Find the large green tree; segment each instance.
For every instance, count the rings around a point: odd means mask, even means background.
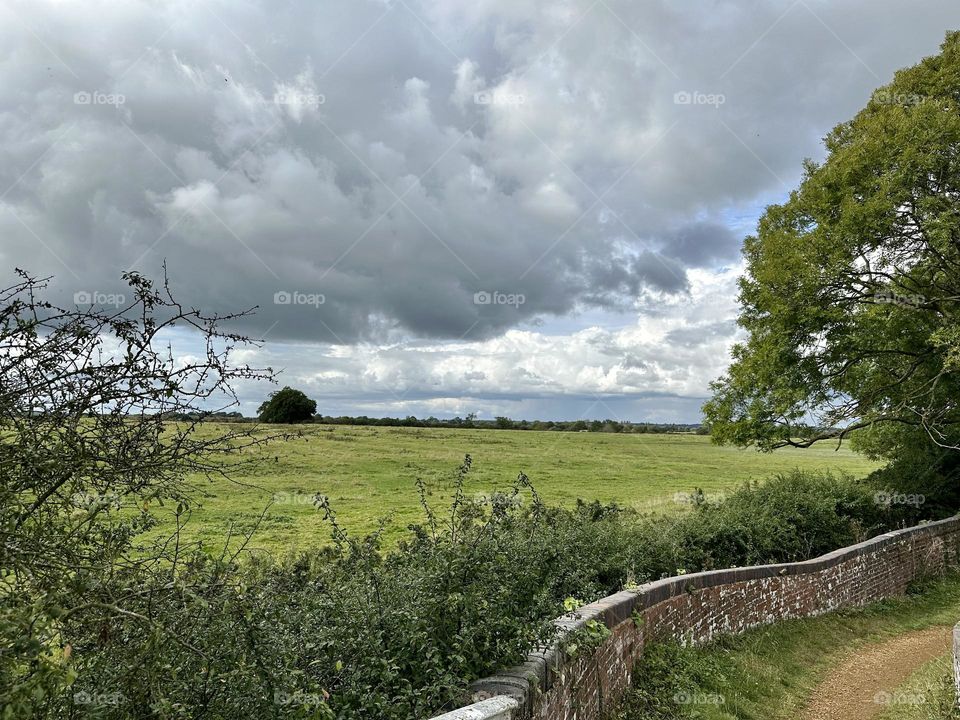
[[[302,391],[288,387],[284,388],[271,394],[268,399],[262,403],[258,410],[260,420],[269,423],[297,423],[309,421],[315,415],[317,406],[315,401],[306,396]]]
[[[713,385],[714,396],[703,408],[715,440],[770,449],[784,445],[802,446],[855,433],[873,455],[890,457],[918,442],[955,450],[960,442],[960,326],[957,321],[960,304],[960,33],[949,33],[938,54],[896,74],[892,83],[876,91],[865,108],[850,121],[837,126],[825,140],[827,156],[822,164],[807,161],[803,181],[785,204],[768,207],[755,235],[744,242],[747,271],[740,284],[740,325],[747,331],[746,341],[736,346],[728,373]],[[821,429],[802,433],[803,425]]]

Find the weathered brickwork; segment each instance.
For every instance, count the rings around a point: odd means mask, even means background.
[[[512,720],[600,720],[630,685],[632,669],[647,642],[669,639],[695,644],[705,642],[719,634],[734,634],[775,621],[821,614],[842,607],[854,607],[904,593],[910,581],[960,565],[960,516],[880,536],[869,541],[800,563],[740,568],[672,577],[610,596],[556,621],[565,635],[591,620],[603,621],[612,633],[596,651],[571,658],[557,648],[529,655],[528,662],[471,685],[475,702],[506,695],[519,703]],[[487,718],[485,713],[465,717]],[[483,709],[478,704],[463,709]]]

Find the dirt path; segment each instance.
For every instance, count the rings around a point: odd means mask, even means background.
[[[877,643],[866,646],[851,655],[835,668],[814,692],[802,716],[803,720],[866,720],[879,714],[885,707],[883,701],[888,700],[898,687],[920,666],[948,652],[951,646],[951,628],[938,626],[908,633]]]

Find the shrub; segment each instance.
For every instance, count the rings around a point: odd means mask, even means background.
[[[424,518],[396,548],[383,550],[378,533],[357,539],[341,527],[327,499],[316,498],[332,529],[332,546],[277,563],[187,554],[171,568],[129,567],[102,586],[87,588],[89,608],[66,617],[60,632],[73,649],[74,683],[70,693],[46,702],[48,716],[66,715],[76,708],[74,698],[121,696],[125,702],[97,708],[101,717],[221,717],[386,718],[426,717],[464,703],[466,683],[521,660],[530,649],[553,639],[553,619],[573,604],[589,602],[635,582],[714,567],[797,560],[855,542],[887,528],[888,510],[874,503],[870,484],[832,476],[791,473],[740,489],[721,503],[702,503],[675,519],[644,515],[613,505],[580,502],[572,509],[546,508],[522,473],[506,492],[472,500],[462,492],[470,466],[469,455],[457,472],[450,506],[441,512],[429,505],[427,488],[419,482]],[[132,615],[107,618],[95,608],[120,593]],[[149,619],[148,627],[176,627],[178,635],[145,630],[139,615]],[[684,691],[686,680],[666,677],[671,693]]]
[[[917,445],[884,467],[872,473],[865,482],[881,505],[885,506],[888,522],[894,525],[904,527],[913,525],[924,519],[939,519],[953,514],[960,505],[960,453],[930,447],[926,445]]]
[[[66,632],[78,618],[92,618],[101,636],[110,636],[117,624],[139,621],[138,634],[176,640],[178,629],[164,624],[165,613],[142,614],[144,597],[162,609],[166,599],[155,597],[178,584],[180,568],[168,569],[163,546],[154,554],[138,554],[132,549],[135,538],[157,522],[149,507],[168,503],[178,520],[186,516],[199,488],[186,477],[205,478],[222,473],[226,456],[234,469],[247,461],[236,457],[243,449],[260,446],[267,438],[237,424],[216,438],[204,439],[193,433],[200,419],[212,411],[228,409],[236,402],[232,384],[239,380],[273,379],[272,373],[233,363],[233,354],[248,342],[243,336],[222,331],[222,326],[245,315],[209,316],[176,302],[167,283],[158,286],[135,272],[124,274],[131,298],[120,307],[59,307],[44,298],[48,282],[18,271],[16,284],[0,289],[0,717],[35,716],[36,707],[65,692],[88,657],[96,660],[97,646],[85,635],[76,639]],[[159,338],[184,325],[193,329],[201,351],[189,359],[175,357]]]
[[[735,492],[725,502],[701,504],[681,525],[681,567],[698,570],[748,565],[798,561],[823,554],[839,547],[859,542],[888,527],[882,507],[875,502],[874,494],[866,484],[829,475],[794,471],[764,482],[746,486]]]

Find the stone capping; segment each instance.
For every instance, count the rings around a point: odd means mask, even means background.
[[[955,688],[955,706],[960,708],[960,622],[953,628],[953,668]]]
[[[505,696],[498,696],[437,716],[432,720],[511,720],[513,711],[518,707],[518,703],[515,699]]]
[[[535,700],[551,688],[565,661],[561,648],[564,638],[591,620],[601,620],[610,629],[630,618],[635,610],[644,610],[669,599],[689,592],[728,584],[773,577],[814,574],[893,543],[928,534],[939,534],[960,529],[960,514],[949,518],[882,534],[858,544],[839,549],[813,559],[790,563],[730,568],[670,577],[644,584],[635,589],[620,591],[558,618],[554,622],[560,630],[559,637],[550,647],[530,653],[524,663],[471,683],[470,690],[473,699],[479,701],[431,720],[512,720],[515,710],[500,710],[498,714],[490,714],[492,707],[503,707],[512,699],[519,718],[533,712]],[[958,694],[960,699],[960,623],[954,633],[954,647]]]

